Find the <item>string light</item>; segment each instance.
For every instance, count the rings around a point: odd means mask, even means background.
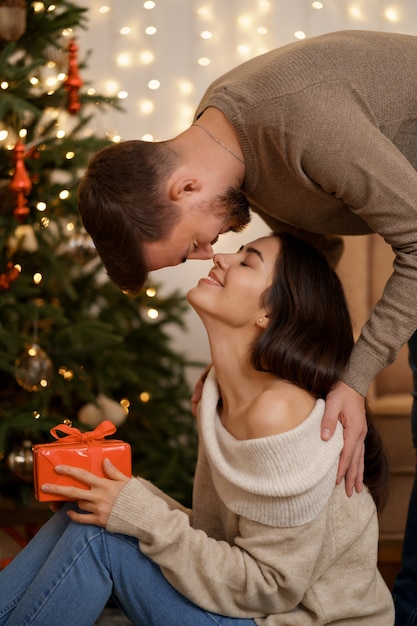
[[[130,54],[125,52],[120,54],[116,57],[116,62],[118,66],[123,67],[128,67],[132,65],[132,59]]]
[[[149,64],[153,62],[155,58],[155,56],[153,52],[149,50],[144,50],[139,53],[139,62],[144,65],[145,65]]]
[[[150,100],[146,99],[139,101],[139,109],[141,113],[145,115],[149,114],[153,112],[155,107],[153,102]]]
[[[384,13],[385,18],[389,21],[391,22],[395,22],[398,21],[399,17],[398,12],[395,8],[387,8]]]
[[[125,414],[128,415],[129,413],[130,402],[129,399],[125,398],[123,398],[120,400],[120,404],[124,410]]]
[[[354,18],[358,20],[359,20],[363,19],[363,15],[360,7],[356,5],[353,5],[348,8],[348,10],[349,14]]]
[[[160,83],[158,80],[154,79],[148,82],[148,88],[152,90],[155,90],[159,89],[160,85]]]
[[[65,366],[61,366],[58,371],[59,374],[67,381],[71,381],[74,377],[74,372],[66,367]]]

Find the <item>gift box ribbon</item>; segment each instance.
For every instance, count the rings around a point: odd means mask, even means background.
[[[61,424],[51,429],[50,432],[55,438],[66,443],[74,442],[93,443],[97,440],[100,440],[107,436],[115,433],[117,429],[110,420],[105,420],[98,425],[93,431],[83,432],[76,428],[65,424]],[[66,437],[61,437],[57,432],[66,433]]]

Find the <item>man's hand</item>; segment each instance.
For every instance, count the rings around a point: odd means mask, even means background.
[[[208,374],[208,373],[212,366],[210,363],[205,369],[195,385],[192,397],[191,398],[191,408],[193,416],[196,417],[197,413],[197,406],[201,398],[204,382]]]
[[[364,460],[364,442],[367,431],[364,397],[340,380],[326,397],[326,408],[321,427],[321,435],[323,440],[328,440],[334,435],[338,418],[344,427],[344,447],[340,456],[337,479],[338,485],[345,476],[345,486],[347,495],[351,497],[354,487],[358,493],[362,490],[363,484]]]
[[[102,478],[82,469],[64,465],[56,466],[55,470],[58,474],[71,476],[87,485],[89,489],[78,488],[71,486],[62,486],[51,484],[45,484],[40,488],[47,493],[61,495],[78,501],[78,507],[86,513],[78,513],[72,510],[68,511],[69,518],[80,523],[97,525],[105,528],[114,503],[122,489],[131,478],[121,473],[108,459],[104,459],[104,469],[108,478]]]

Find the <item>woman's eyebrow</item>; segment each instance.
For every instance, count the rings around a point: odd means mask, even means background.
[[[246,252],[249,253],[253,253],[257,255],[263,263],[264,261],[264,259],[262,254],[261,251],[251,246],[249,246],[246,248]]]

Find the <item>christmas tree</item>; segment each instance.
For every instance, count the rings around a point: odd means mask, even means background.
[[[196,448],[195,429],[189,406],[190,390],[185,378],[187,359],[170,348],[171,325],[181,325],[186,304],[177,293],[160,299],[157,286],[148,285],[134,300],[119,291],[105,276],[93,246],[80,221],[77,209],[77,183],[92,153],[110,143],[109,137],[95,137],[90,120],[108,107],[118,107],[118,103],[95,94],[91,86],[82,84],[82,71],[87,62],[76,46],[76,31],[88,25],[88,10],[69,1],[37,2],[0,1],[0,415],[0,499],[10,498],[23,503],[33,499],[31,444],[52,439],[48,430],[67,419],[80,430],[89,430],[105,418],[118,425],[117,437],[132,443],[133,471],[147,478],[188,505]]]

